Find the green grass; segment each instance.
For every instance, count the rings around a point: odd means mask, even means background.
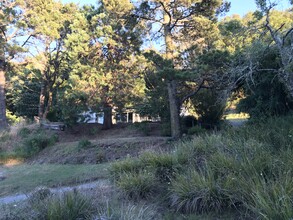
[[[57,165],[53,164],[37,165],[18,165],[11,167],[0,167],[0,170],[4,172],[7,178],[0,182],[0,196],[3,196],[15,193],[22,193],[29,192],[33,190],[39,186],[44,186],[51,187],[70,184],[73,184],[96,179],[101,178],[108,178],[108,173],[107,168],[110,164],[86,165]]]
[[[143,193],[144,189],[135,186],[143,186],[146,181],[138,181],[152,177],[152,188],[161,190],[154,195],[150,194],[149,201],[158,201],[159,197],[163,202],[165,212],[172,216],[172,211],[182,216],[191,216],[181,219],[196,219],[201,216],[219,216],[220,220],[224,216],[237,216],[237,219],[291,219],[293,215],[293,187],[292,172],[293,162],[292,158],[293,152],[293,115],[279,118],[271,118],[264,122],[248,123],[242,127],[236,128],[228,128],[216,134],[206,134],[177,144],[173,150],[165,153],[147,153],[134,160],[130,159],[116,163],[112,168],[119,181],[123,181],[123,185],[116,185],[129,195],[136,189],[136,193]]]

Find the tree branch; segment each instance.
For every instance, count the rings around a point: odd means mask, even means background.
[[[199,92],[201,88],[203,88],[205,80],[203,79],[196,90],[191,93],[190,93],[181,99],[181,103],[184,103],[186,100],[195,95]]]

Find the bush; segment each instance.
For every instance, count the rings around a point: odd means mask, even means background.
[[[161,124],[161,136],[171,136],[171,124],[169,123],[165,123]]]
[[[30,157],[36,154],[47,147],[52,145],[59,140],[57,135],[53,135],[49,136],[49,135],[43,132],[38,132],[40,133],[33,133],[28,137],[24,139],[22,144],[18,149],[17,147],[16,152],[19,156],[24,157]]]
[[[78,149],[90,148],[92,145],[92,143],[87,139],[81,139],[78,143]]]
[[[38,214],[38,219],[57,220],[64,220],[89,219],[93,216],[94,210],[93,205],[89,199],[77,192],[70,192],[57,196],[52,196],[35,204],[34,208]]]
[[[166,207],[172,207],[176,212],[203,214],[214,214],[226,216],[230,213],[237,213],[237,218],[252,219],[288,219],[292,218],[293,202],[292,161],[293,147],[293,116],[271,119],[264,123],[248,124],[242,127],[235,129],[230,128],[218,134],[204,135],[188,140],[177,143],[170,153],[146,153],[136,159],[129,158],[114,165],[114,169],[118,187],[133,197],[144,197],[156,199],[155,195],[165,199],[167,194],[169,199]],[[144,184],[150,184],[148,189]]]
[[[144,135],[149,136],[151,131],[150,122],[146,121],[142,121],[144,122],[136,122],[133,124],[135,128],[142,132],[143,132]]]
[[[116,184],[128,198],[135,199],[144,199],[150,197],[154,192],[158,190],[158,186],[157,181],[154,174],[153,173],[146,170],[142,170],[137,173],[138,172],[129,172],[121,173],[118,180],[117,179]]]
[[[208,127],[206,128],[210,128],[219,123],[223,115],[225,108],[226,100],[221,100],[219,92],[210,90],[201,90],[197,95],[192,98],[192,104],[193,104],[197,114],[199,116],[198,120],[202,125]]]
[[[114,162],[109,169],[111,175],[113,179],[118,179],[121,173],[133,172],[131,173],[138,172],[141,168],[142,170],[144,166],[143,164],[140,160],[132,158],[128,158],[122,161]]]
[[[144,153],[140,158],[141,163],[145,165],[146,167],[150,167],[155,173],[156,178],[162,183],[170,183],[171,179],[174,177],[175,173],[179,171],[181,167],[180,166],[175,155],[169,154],[162,154],[147,152],[149,153]]]
[[[203,128],[199,126],[196,126],[189,128],[187,132],[188,135],[198,135],[202,134],[206,132],[206,129]]]
[[[171,206],[177,211],[180,211],[186,213],[202,213],[212,211],[217,212],[221,212],[225,208],[229,207],[230,203],[229,195],[226,195],[226,189],[222,188],[221,184],[217,178],[216,179],[212,170],[198,172],[194,170],[192,170],[186,173],[178,175],[172,183],[170,191]]]
[[[289,173],[280,180],[267,181],[266,179],[260,176],[257,180],[255,177],[251,179],[249,185],[254,186],[247,190],[247,197],[249,198],[248,203],[246,203],[247,208],[256,215],[268,220],[271,219],[291,219],[293,215],[293,186],[292,173]]]
[[[30,135],[28,134],[31,134],[31,130],[25,127],[24,127],[20,129],[19,129],[17,133],[17,135],[21,137],[21,138],[25,138]]]
[[[197,121],[195,117],[191,115],[187,115],[189,116],[185,116],[181,117],[181,129],[183,133],[187,133],[189,129],[197,125]]]

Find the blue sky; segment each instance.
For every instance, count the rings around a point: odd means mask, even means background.
[[[242,16],[246,14],[247,12],[256,10],[256,7],[255,0],[230,0],[231,4],[231,8],[230,12],[226,15],[238,14]],[[80,5],[87,4],[96,4],[97,0],[60,0],[64,3],[71,2],[79,3]],[[278,0],[279,4],[278,9],[283,10],[289,7],[288,0]]]

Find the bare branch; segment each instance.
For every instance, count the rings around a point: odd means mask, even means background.
[[[203,79],[196,90],[195,90],[191,93],[189,93],[189,94],[182,98],[180,103],[184,103],[186,100],[195,95],[199,92],[201,88],[203,88],[205,80]]]
[[[159,2],[163,8],[165,13],[168,15],[169,19],[168,25],[170,26],[172,21],[172,15],[171,14],[167,9],[163,2],[159,1],[161,2]]]

